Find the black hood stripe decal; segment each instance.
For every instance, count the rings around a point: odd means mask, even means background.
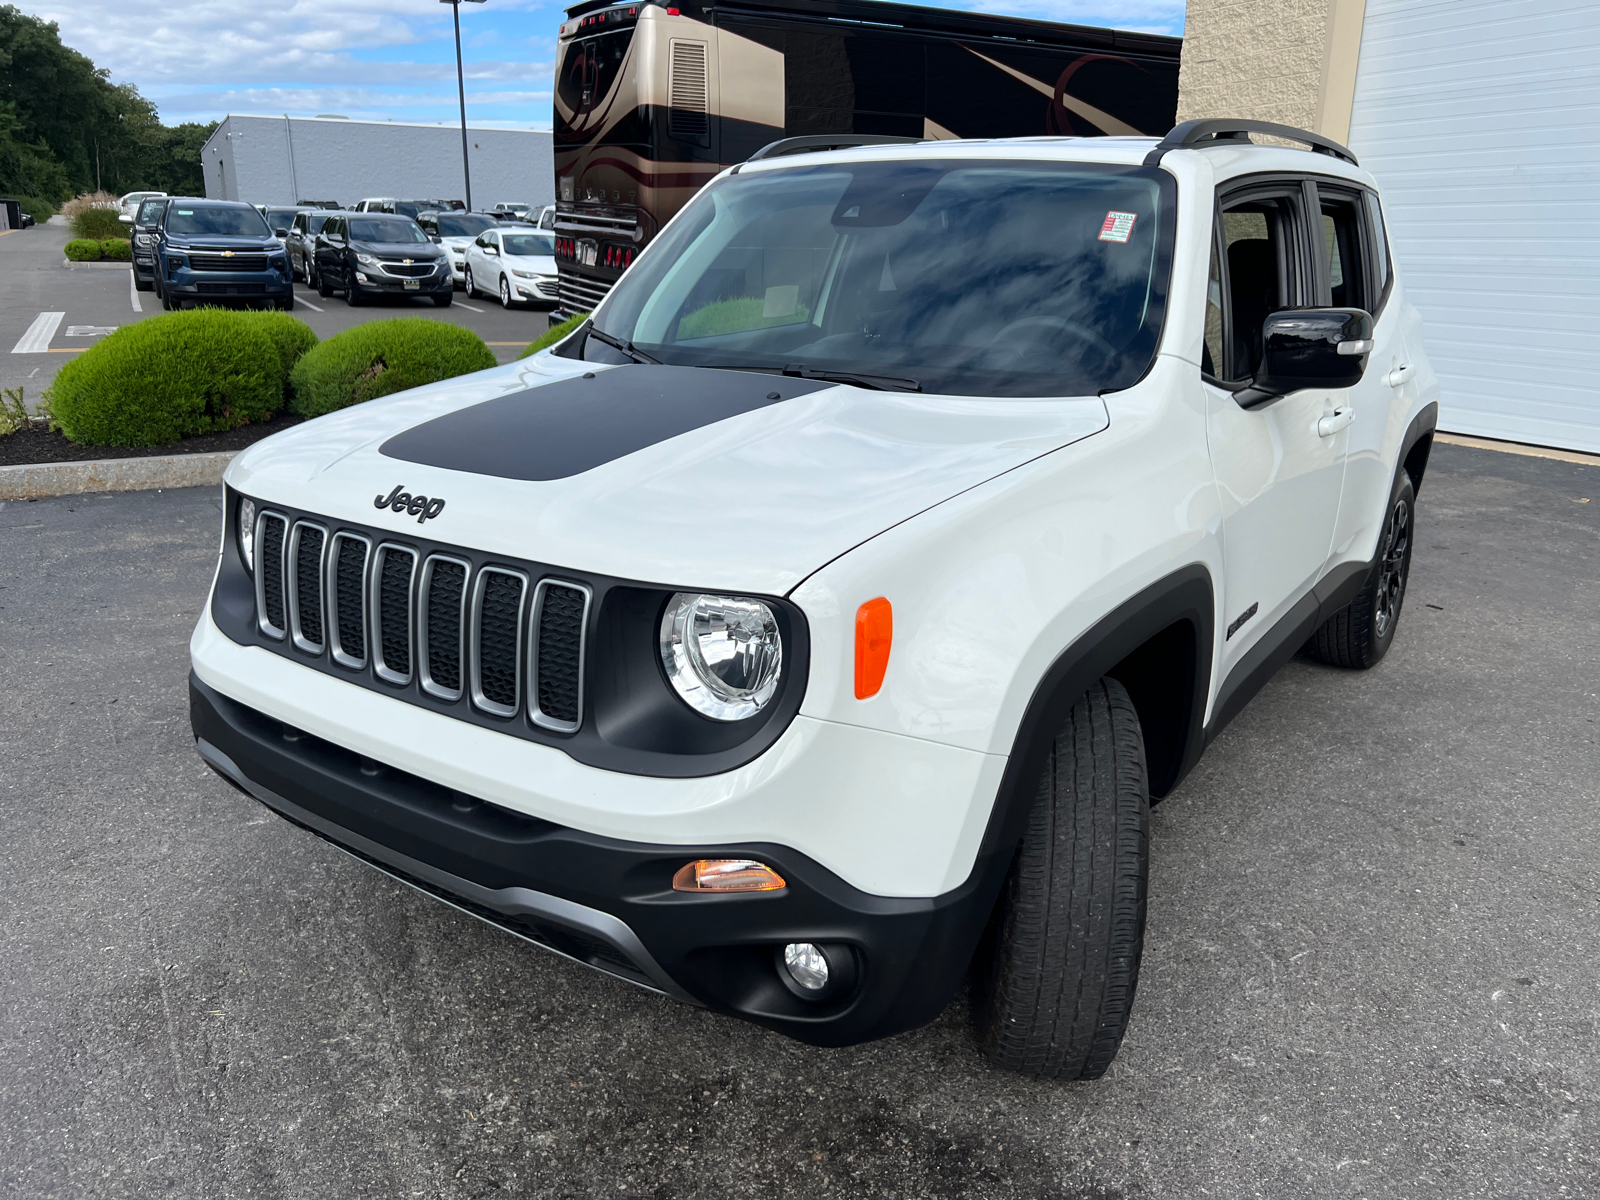
[[[829,383],[750,372],[654,365],[627,365],[527,389],[438,417],[389,438],[379,449],[384,456],[411,463],[518,480],[545,481],[571,477],[673,437],[751,411],[833,386]]]

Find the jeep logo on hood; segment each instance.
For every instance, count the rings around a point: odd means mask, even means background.
[[[439,515],[444,509],[446,502],[440,498],[432,498],[422,495],[413,496],[403,490],[403,485],[397,485],[387,497],[380,495],[374,498],[374,507],[381,510],[386,508],[398,513],[404,512],[417,517],[420,524]]]

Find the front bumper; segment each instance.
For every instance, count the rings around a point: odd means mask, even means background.
[[[417,295],[430,295],[453,292],[455,284],[452,275],[449,271],[437,271],[423,277],[397,277],[389,275],[380,270],[362,268],[360,274],[365,277],[354,280],[363,292]]]
[[[283,299],[293,296],[293,283],[287,276],[276,271],[238,272],[193,271],[186,267],[174,269],[169,266],[162,285],[176,298],[187,300],[222,299]]]
[[[200,753],[223,776],[280,814],[401,880],[544,947],[649,989],[755,1022],[818,1046],[851,1044],[911,1029],[935,1017],[954,994],[981,935],[1008,863],[983,859],[962,886],[934,898],[892,898],[863,893],[794,849],[771,844],[661,845],[602,837],[513,812],[356,754],[225,696],[191,674],[191,722]],[[854,957],[858,978],[849,993],[819,1003],[800,998],[779,977],[774,949],[794,940],[846,946]],[[782,892],[710,896],[672,892],[671,876],[684,863],[698,857],[751,857],[772,865],[788,883]]]

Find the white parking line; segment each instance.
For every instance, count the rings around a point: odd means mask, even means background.
[[[136,272],[130,269],[130,298],[133,311],[143,313],[142,304],[135,284],[136,278]]]
[[[297,293],[296,298],[297,304],[303,304],[314,311],[321,312],[325,311],[322,307],[307,300],[304,296]]]
[[[456,300],[454,303],[470,311],[482,314],[485,310],[466,303],[460,300]]]
[[[48,352],[49,344],[65,315],[65,312],[41,312],[14,347],[12,353],[19,354]]]

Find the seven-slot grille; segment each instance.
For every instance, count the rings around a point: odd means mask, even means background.
[[[190,269],[196,271],[227,272],[246,272],[265,271],[268,266],[268,256],[264,254],[244,254],[200,253],[190,252],[189,257]]]
[[[258,516],[255,541],[258,626],[265,635],[314,657],[326,653],[342,668],[371,671],[382,682],[402,688],[416,682],[425,695],[451,704],[466,698],[481,712],[508,719],[523,711],[534,725],[556,732],[576,732],[583,720],[586,631],[592,593],[588,585],[553,577],[533,581],[526,572],[495,564],[475,568],[466,558],[442,553],[421,554],[415,548],[386,541],[377,545],[361,534],[267,511]]]

